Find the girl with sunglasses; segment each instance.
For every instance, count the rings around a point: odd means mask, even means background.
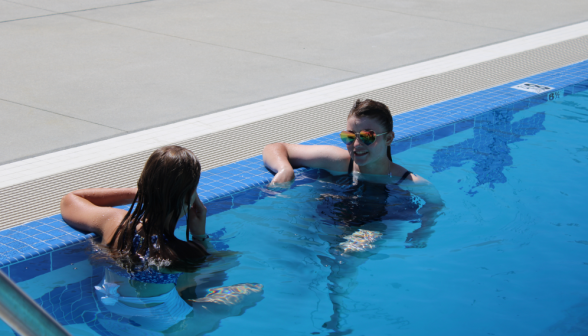
[[[271,183],[275,186],[285,186],[294,180],[294,168],[303,167],[323,169],[316,172],[321,183],[308,192],[315,193],[308,199],[318,201],[307,217],[318,218],[314,232],[322,233],[313,239],[326,241],[330,247],[328,256],[321,255],[317,256],[325,266],[329,265],[332,270],[328,277],[331,290],[329,295],[333,306],[333,313],[323,327],[346,334],[352,331],[346,329],[347,299],[354,286],[357,271],[369,255],[377,254],[377,246],[372,244],[385,234],[393,240],[397,232],[420,222],[420,227],[409,233],[404,242],[407,248],[425,248],[443,203],[436,189],[426,180],[392,161],[390,145],[394,138],[392,115],[385,104],[368,99],[356,101],[347,118],[347,129],[339,134],[346,145],[346,150],[335,146],[276,143],[265,146],[263,153],[264,164],[272,171],[276,173]],[[300,207],[301,213],[309,207],[292,203],[291,207]]]
[[[95,286],[95,296],[110,313],[130,319],[137,325],[152,332],[172,331],[176,334],[193,334],[214,330],[222,318],[234,315],[261,299],[262,286],[258,284],[243,284],[226,287],[218,287],[209,295],[199,298],[183,299],[178,293],[186,289],[195,288],[197,279],[207,279],[200,272],[205,258],[209,255],[211,246],[206,236],[206,208],[198,196],[197,191],[201,170],[200,162],[190,150],[177,146],[168,146],[156,150],[148,159],[139,179],[137,188],[97,188],[76,190],[64,196],[61,202],[61,213],[66,223],[78,230],[95,233],[104,249],[114,262],[106,267],[103,281]],[[177,238],[175,234],[178,221],[187,214],[186,241]],[[101,321],[104,327],[126,330],[134,327],[114,320]],[[131,203],[131,208],[127,211],[114,207]]]
[[[436,188],[428,181],[392,161],[390,145],[394,139],[394,132],[392,128],[392,115],[386,105],[369,99],[363,100],[357,99],[347,118],[347,130],[341,132],[341,139],[347,146],[347,150],[335,146],[317,145],[300,145],[284,143],[276,143],[266,146],[263,151],[263,160],[268,169],[276,173],[270,185],[281,186],[294,180],[294,168],[300,167],[317,168],[330,173],[329,181],[336,182],[328,184],[336,189],[332,192],[339,195],[334,200],[329,193],[317,197],[326,201],[320,206],[328,208],[319,211],[320,214],[326,213],[330,220],[345,226],[359,227],[366,223],[388,219],[400,219],[409,220],[416,215],[421,223],[421,227],[406,238],[413,248],[426,246],[426,242],[440,210],[444,205]],[[421,200],[422,204],[416,204],[413,195]],[[391,204],[403,205],[400,209]]]
[[[347,214],[337,219],[346,225],[361,226],[359,222],[353,224],[353,218],[370,218],[364,212],[371,207],[406,203],[406,211],[418,212],[422,227],[406,239],[416,246],[422,246],[432,231],[430,229],[444,204],[434,186],[426,180],[392,161],[390,145],[394,138],[392,115],[385,104],[368,99],[356,101],[347,118],[347,129],[340,134],[342,141],[346,144],[347,150],[335,146],[323,145],[305,145],[278,143],[267,145],[263,152],[263,160],[268,169],[276,173],[270,185],[281,186],[294,180],[294,168],[300,167],[317,168],[327,171],[332,176],[353,176],[353,180],[342,178],[337,180],[349,196],[349,204],[336,204],[335,208],[345,208]],[[388,208],[381,211],[368,211],[372,213],[399,213],[397,209]],[[373,195],[374,199],[370,200],[365,196],[359,198],[352,195],[355,189],[363,195]],[[415,205],[411,195],[418,196],[424,204]],[[356,180],[364,185],[347,188],[345,185],[354,184]],[[361,190],[372,190],[362,194]],[[365,203],[361,206],[357,206],[357,202]],[[389,197],[397,197],[396,202]],[[379,220],[376,215],[372,220]],[[405,200],[400,202],[398,197]],[[390,187],[382,189],[386,185]]]
[[[276,173],[271,184],[280,184],[294,180],[294,167],[304,167],[324,169],[335,175],[356,172],[363,174],[386,176],[391,178],[387,181],[399,184],[405,181],[410,181],[418,184],[427,183],[427,181],[397,164],[393,163],[390,150],[390,145],[394,138],[392,115],[387,106],[382,103],[367,99],[363,101],[357,100],[350,112],[347,119],[347,129],[340,134],[342,141],[347,145],[347,150],[335,146],[319,145],[302,145],[282,143],[275,143],[265,147],[263,153],[264,162],[269,169]]]

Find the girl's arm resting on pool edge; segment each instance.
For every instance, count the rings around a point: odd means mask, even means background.
[[[100,235],[103,239],[103,243],[108,243],[114,234],[120,223],[127,211],[121,209],[111,208],[115,206],[133,203],[137,188],[94,188],[92,189],[84,189],[73,191],[62,198],[60,206],[62,216],[66,223],[76,229],[87,232],[91,232]]]
[[[303,167],[323,169],[334,171],[346,171],[349,159],[349,155],[347,151],[339,147],[323,145],[303,145],[283,143],[273,143],[264,147],[263,154],[264,163],[268,169],[276,173],[271,183],[281,183],[288,182],[294,179],[294,168]]]

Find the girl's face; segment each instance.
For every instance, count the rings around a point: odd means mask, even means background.
[[[375,141],[369,145],[365,145],[358,137],[351,143],[347,145],[347,149],[351,158],[356,162],[358,166],[367,166],[373,164],[381,164],[383,160],[387,161],[387,147],[392,142],[394,135],[393,131],[377,136]],[[359,118],[353,116],[347,119],[347,130],[356,133],[358,133],[363,130],[371,130],[378,134],[387,132],[386,131],[383,126],[374,119],[365,117]]]

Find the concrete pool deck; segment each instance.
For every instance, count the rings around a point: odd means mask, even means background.
[[[544,0],[509,2],[502,0],[489,3],[468,3],[464,1],[399,1],[389,2],[378,0],[302,1],[213,1],[157,0],[152,1],[92,0],[80,1],[0,0],[0,70],[0,141],[3,145],[0,157],[1,164],[199,116],[355,78],[588,20],[588,2],[576,1],[560,5]]]

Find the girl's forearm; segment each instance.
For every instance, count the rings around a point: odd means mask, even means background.
[[[294,170],[289,160],[288,155],[288,151],[285,144],[281,143],[273,143],[264,147],[263,153],[263,157],[264,163],[266,167],[276,173],[282,170]]]
[[[137,188],[92,188],[88,189],[82,189],[71,192],[74,195],[85,199],[95,205],[100,206],[118,206],[132,203],[133,200],[137,192]]]

